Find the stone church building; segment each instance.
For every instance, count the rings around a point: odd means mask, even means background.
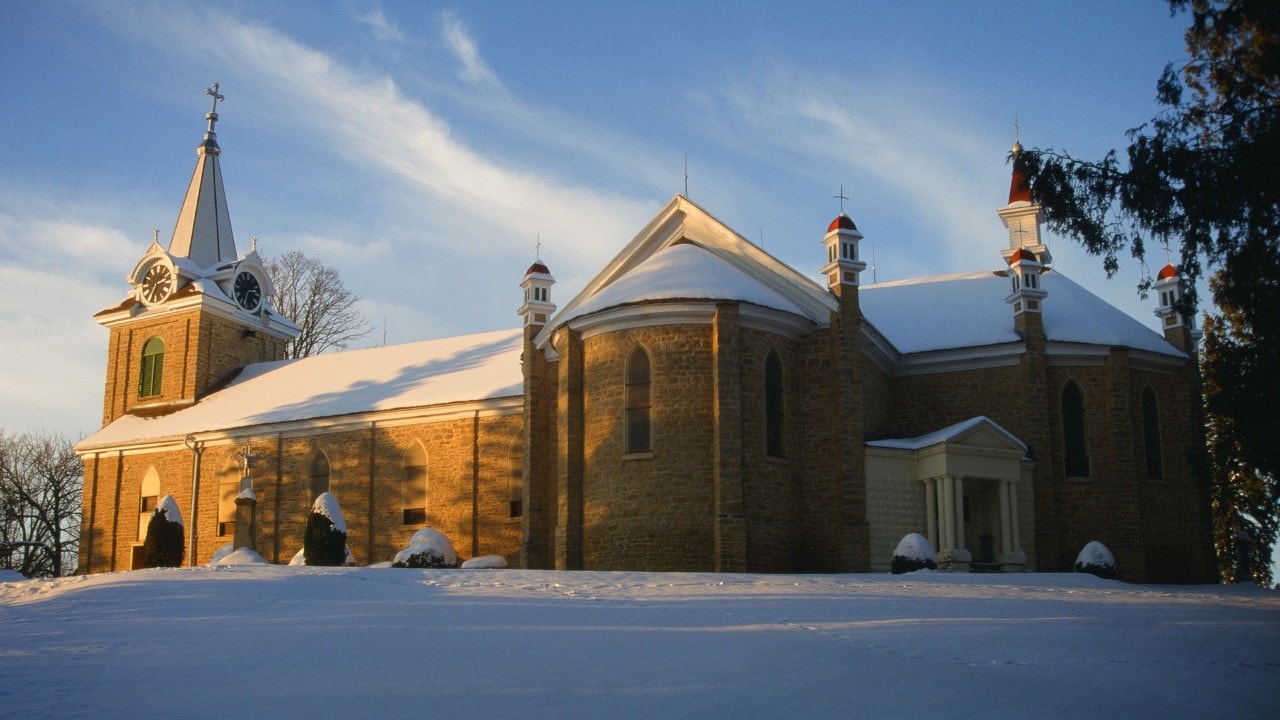
[[[250,483],[257,499],[257,551],[271,562],[286,563],[301,546],[307,513],[319,492],[335,493],[347,521],[350,547],[359,564],[387,561],[426,525],[446,533],[462,556],[503,555],[512,566],[535,568],[776,572],[887,572],[897,541],[913,531],[929,537],[944,564],[957,570],[1068,571],[1083,544],[1099,539],[1114,552],[1120,577],[1137,582],[1213,581],[1207,500],[1190,461],[1201,443],[1195,329],[1176,308],[1183,282],[1171,265],[1157,279],[1159,335],[1054,270],[1041,221],[1016,160],[1007,204],[997,210],[1009,237],[992,242],[986,270],[864,285],[857,225],[843,212],[814,238],[819,284],[754,245],[685,197],[675,196],[578,295],[557,306],[552,273],[540,260],[511,282],[521,328],[284,361],[285,346],[299,329],[272,307],[272,282],[255,248],[241,257],[233,236],[219,164],[216,88],[194,174],[167,249],[154,240],[130,273],[127,296],[94,317],[110,334],[101,429],[76,446],[86,465],[80,567],[84,573],[136,567],[147,520],[159,496],[173,495],[187,522],[189,563],[202,564],[235,534],[235,497]]]

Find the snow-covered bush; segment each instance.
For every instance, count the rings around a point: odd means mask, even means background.
[[[304,538],[303,551],[306,565],[315,566],[340,566],[344,564],[346,556],[346,529],[345,522],[338,503],[331,492],[323,492],[315,501],[308,520]]]
[[[900,542],[895,550],[892,558],[891,569],[891,574],[901,574],[924,569],[937,569],[937,559],[935,551],[928,539],[917,533],[912,533],[905,536]]]
[[[304,566],[308,564],[306,561],[305,548],[300,548],[286,565],[291,566]],[[344,561],[342,565],[348,567],[354,567],[358,564],[349,546],[344,549]]]
[[[145,559],[144,566],[149,568],[162,567],[181,567],[185,546],[185,534],[181,515],[176,502],[171,495],[165,495],[158,502],[149,520],[143,547]]]
[[[457,554],[452,544],[444,534],[432,528],[424,528],[413,535],[407,548],[396,554],[391,567],[402,568],[458,568]]]
[[[217,550],[210,559],[208,565],[215,566],[257,564],[270,564],[254,550],[247,547],[235,548],[233,543],[226,543]]]
[[[1105,579],[1115,579],[1115,563],[1113,555],[1106,546],[1097,541],[1092,541],[1085,545],[1077,557],[1074,566],[1074,571],[1089,573]]]

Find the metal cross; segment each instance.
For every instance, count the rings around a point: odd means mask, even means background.
[[[242,477],[249,477],[250,464],[254,460],[258,459],[262,456],[251,452],[251,442],[246,442],[242,451],[234,455],[233,458],[239,460],[242,466]]]
[[[210,112],[216,114],[216,107],[218,102],[225,101],[225,97],[218,92],[219,88],[219,83],[215,82],[210,88],[206,88],[204,92],[212,97],[212,104]]]
[[[841,183],[839,194],[833,197],[840,200],[840,213],[843,214],[844,213],[843,206],[844,202],[850,199],[843,194],[843,187]]]

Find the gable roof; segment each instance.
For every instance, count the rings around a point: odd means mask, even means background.
[[[677,195],[545,326],[534,341],[543,348],[555,329],[580,316],[620,305],[657,299],[695,299],[740,300],[795,313],[825,327],[837,306],[834,298],[816,283],[747,240],[687,198]],[[702,253],[686,250],[668,251],[676,245],[695,245]],[[664,258],[646,262],[662,251]],[[636,279],[622,281],[634,273],[639,273]],[[657,282],[664,287],[658,288],[645,284]],[[669,278],[660,270],[675,273]]]
[[[183,409],[157,417],[123,416],[77,444],[77,452],[139,443],[181,439],[190,434],[221,431],[232,432],[240,428],[376,412],[521,396],[524,388],[521,368],[522,330],[516,329],[314,356],[300,359],[252,364],[224,388]]]
[[[874,440],[866,443],[867,447],[875,447],[915,451],[941,444],[965,444],[965,440],[976,440],[979,445],[990,447],[1000,447],[1025,453],[1028,447],[1014,435],[990,419],[984,416],[977,416],[930,433],[912,438]]]

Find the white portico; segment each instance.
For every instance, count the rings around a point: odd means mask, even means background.
[[[1034,569],[1028,559],[1035,553],[1022,543],[1034,541],[1031,468],[1026,445],[988,418],[979,416],[920,437],[867,442],[868,515],[880,521],[871,536],[873,569],[888,568],[894,547],[904,535],[914,532],[925,534],[937,552],[940,566],[963,571],[971,569],[1015,571]]]

